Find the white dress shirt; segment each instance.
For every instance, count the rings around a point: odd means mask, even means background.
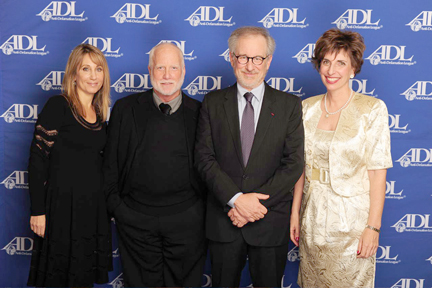
[[[255,133],[257,126],[258,122],[263,100],[265,88],[264,81],[259,86],[249,91],[241,86],[237,82],[237,90],[238,108],[239,116],[240,130],[241,127],[243,112],[246,106],[247,101],[243,94],[250,92],[254,95],[251,102],[254,110],[254,123]],[[242,192],[238,192],[237,194],[233,196],[227,204],[231,207],[235,207],[234,203],[239,196],[243,194]]]

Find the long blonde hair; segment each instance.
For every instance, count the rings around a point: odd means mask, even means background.
[[[66,66],[65,73],[62,84],[62,93],[68,100],[75,113],[82,117],[85,117],[85,112],[79,99],[76,85],[73,83],[77,73],[77,70],[81,64],[85,54],[88,54],[91,60],[97,65],[102,66],[104,74],[104,80],[101,89],[94,95],[92,104],[101,121],[106,121],[107,119],[109,107],[111,103],[110,94],[110,80],[108,64],[102,52],[96,47],[89,44],[81,44],[74,48],[70,55]]]

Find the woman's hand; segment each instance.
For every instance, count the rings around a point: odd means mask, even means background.
[[[31,230],[36,234],[41,237],[44,238],[46,223],[46,219],[45,215],[42,215],[38,216],[31,216],[30,223]]]
[[[381,221],[385,198],[386,184],[386,177],[387,169],[380,169],[378,170],[368,170],[368,175],[370,183],[370,201],[369,216],[367,222],[367,224],[380,229],[381,225]],[[357,258],[367,258],[371,256],[376,254],[378,248],[379,242],[379,234],[378,232],[368,228],[365,228],[360,238],[357,250]]]
[[[379,243],[379,233],[368,228],[365,228],[360,238],[357,251],[357,258],[368,258],[371,256],[375,255],[377,251]]]
[[[305,176],[304,171],[303,172],[299,179],[296,183],[294,187],[293,200],[291,209],[290,224],[290,237],[293,243],[297,246],[299,246],[300,228],[300,212],[303,193],[303,189],[305,180]]]
[[[299,246],[300,228],[299,214],[297,213],[291,213],[290,224],[290,237],[292,242],[297,246]]]

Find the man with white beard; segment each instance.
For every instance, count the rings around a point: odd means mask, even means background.
[[[109,212],[116,220],[125,287],[168,287],[201,286],[202,275],[206,252],[206,243],[204,231],[204,202],[205,190],[193,165],[195,134],[201,103],[182,93],[181,88],[184,80],[185,72],[183,53],[178,47],[170,43],[163,43],[151,48],[148,68],[153,89],[145,92],[131,95],[117,101],[112,110],[108,130],[108,139],[104,155],[104,188]]]

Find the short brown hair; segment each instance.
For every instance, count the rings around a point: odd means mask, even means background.
[[[69,57],[66,67],[62,83],[62,90],[63,94],[69,102],[71,106],[78,115],[85,117],[85,112],[79,99],[74,81],[78,69],[81,64],[85,54],[88,54],[91,60],[96,64],[102,66],[104,74],[104,80],[101,88],[94,96],[92,105],[93,104],[96,112],[102,121],[106,121],[110,104],[110,79],[108,65],[105,57],[101,51],[96,47],[89,44],[81,44],[74,48]]]
[[[351,62],[356,74],[360,73],[364,61],[363,58],[363,54],[366,48],[363,37],[359,33],[351,31],[342,31],[336,28],[331,28],[333,29],[328,30],[317,40],[314,51],[314,54],[311,61],[315,68],[319,71],[321,63],[327,53],[338,53],[341,51],[345,51],[350,58]]]

